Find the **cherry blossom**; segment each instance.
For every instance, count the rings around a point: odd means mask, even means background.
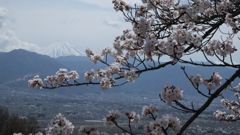
[[[39,89],[43,87],[44,84],[43,83],[41,77],[40,79],[38,75],[36,75],[36,77],[35,75],[33,79],[28,81],[28,86],[32,88],[36,87],[35,86]]]
[[[101,61],[103,57],[102,54],[94,54],[96,55],[91,55],[91,60],[94,64],[98,64],[97,63],[100,59]]]
[[[133,31],[134,31],[136,35],[142,36],[146,36],[146,34],[148,31],[149,29],[150,31],[150,24],[148,20],[146,18],[142,17],[141,17],[138,22],[138,23],[133,26]]]
[[[214,72],[211,78],[213,82],[214,82],[216,86],[219,86],[221,84],[222,78],[218,73],[219,72]]]
[[[221,121],[226,114],[226,112],[224,112],[218,110],[212,114],[217,118],[217,119]]]
[[[86,71],[84,74],[86,82],[87,81],[92,81],[95,77],[95,71],[93,69],[89,71]]]
[[[63,116],[60,112],[57,116],[56,114],[56,118],[50,122],[48,126],[45,130],[46,130],[46,135],[57,135],[63,133],[67,134],[65,135],[72,134],[74,127],[71,122],[64,117]]]
[[[146,126],[145,127],[145,133],[148,134],[163,134],[167,131],[163,131],[166,130],[168,128],[172,128],[174,130],[175,134],[179,133],[179,132],[181,128],[179,119],[176,117],[174,117],[170,115],[163,115],[161,119],[156,119],[155,121],[151,122]]]
[[[161,95],[163,100],[166,101],[167,104],[170,105],[171,105],[171,101],[172,102],[175,100],[182,100],[183,98],[183,90],[181,88],[173,86],[165,86],[162,91]]]
[[[137,79],[138,76],[134,70],[130,71],[125,71],[124,74],[124,79],[125,77],[128,81],[133,82]]]
[[[152,114],[158,111],[158,110],[155,106],[149,105],[151,106],[143,106],[142,111],[142,116],[145,117],[150,114]]]
[[[236,33],[240,30],[239,23],[240,18],[239,17],[237,18],[233,18],[231,14],[229,12],[226,16],[225,20],[226,24],[232,27],[232,30],[235,34]],[[238,20],[238,22],[233,21],[235,20]]]
[[[90,57],[94,55],[94,53],[91,49],[87,48],[85,51],[87,57]]]
[[[96,71],[95,76],[97,80],[99,80],[101,79],[99,78],[106,77],[110,78],[111,76],[111,74],[110,70],[108,70],[100,69]]]
[[[104,125],[109,126],[113,126],[116,119],[120,118],[121,117],[121,113],[117,110],[113,110],[108,112],[110,113],[103,119]]]
[[[226,56],[233,53],[238,50],[232,45],[232,41],[233,40],[229,39],[226,41],[221,43],[220,41],[216,40],[210,41],[208,46],[205,46],[204,49],[205,53],[210,56],[213,56],[215,53],[221,56]]]
[[[105,77],[106,78],[102,78],[102,81],[101,79],[100,83],[102,89],[107,89],[111,88],[111,83],[110,79]]]
[[[131,121],[136,121],[134,122],[139,123],[140,119],[140,115],[133,111],[133,112],[130,113],[126,112],[126,114]]]
[[[191,82],[194,84],[192,85],[198,86],[202,84],[203,84],[204,79],[203,79],[201,75],[197,74],[194,78],[194,76],[191,76],[189,77]]]
[[[199,86],[203,84],[207,87],[208,90],[213,90],[218,86],[221,84],[222,78],[219,74],[218,72],[214,72],[211,77],[210,79],[205,79],[199,74],[198,74],[195,76],[189,76],[189,79],[193,85],[198,87]]]
[[[77,72],[72,70],[73,71],[69,71],[68,75],[69,73],[69,77],[67,77],[71,80],[75,80],[79,78],[79,76]]]
[[[63,68],[60,68],[59,71],[57,71],[55,75],[51,76],[47,76],[44,80],[46,82],[51,85],[55,87],[59,87],[57,86],[60,85],[64,84],[64,82],[71,80],[75,80],[79,78],[79,76],[77,72],[73,70],[72,70],[68,72],[68,70]]]

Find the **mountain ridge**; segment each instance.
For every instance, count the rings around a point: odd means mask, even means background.
[[[64,57],[52,58],[48,56],[35,53],[20,49],[5,53],[0,53],[0,63],[5,63],[0,66],[0,85],[5,85],[9,87],[23,88],[27,88],[27,80],[31,79],[35,75],[39,75],[42,79],[49,75],[53,75],[61,68],[65,68],[69,70],[77,70],[80,76],[79,82],[84,82],[84,72],[93,69],[105,69],[104,65],[98,64],[96,65],[90,62],[89,58],[85,56],[68,56]],[[112,91],[135,92],[147,93],[147,91],[153,91],[159,93],[165,85],[174,85],[188,91],[187,94],[195,94],[193,88],[190,83],[181,69],[182,64],[177,64],[174,66],[169,66],[160,70],[148,71],[150,72],[142,74],[136,81],[132,83],[128,83],[120,87],[115,87],[111,88],[111,92]],[[194,76],[198,73],[202,75],[204,78],[209,79],[213,72],[218,72],[223,77],[223,81],[236,71],[234,70],[226,70],[226,68],[222,67],[213,68],[209,67],[208,68],[204,67],[189,66],[185,65],[186,66],[186,70],[189,74]],[[80,90],[81,89],[85,89],[84,92],[88,92],[90,89],[94,91],[101,89],[100,86],[81,86]],[[69,87],[74,90],[74,89],[78,91],[80,89],[77,87]],[[118,84],[122,81],[117,80]]]
[[[33,76],[37,74],[41,74],[45,75],[50,73],[54,71],[56,72],[59,68],[59,67],[63,67],[64,68],[65,66],[49,57],[49,56],[38,54],[34,52],[30,52],[22,49],[18,49],[10,52],[1,54],[0,61],[0,63],[4,63],[0,66],[0,74],[1,78],[0,79],[0,83],[6,82],[7,81],[11,81],[16,79],[21,78],[27,75],[28,76]]]

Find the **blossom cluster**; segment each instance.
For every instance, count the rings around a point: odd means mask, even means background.
[[[228,101],[228,100],[224,98],[224,99],[221,100],[222,105],[225,107],[227,107],[227,109],[233,113],[233,114],[227,115],[226,112],[218,111],[220,110],[215,111],[213,114],[218,120],[222,121],[222,120],[230,122],[233,121],[239,120],[240,118],[240,112],[239,107],[240,109],[240,103],[236,101]],[[234,96],[238,98],[239,98],[239,93],[236,93]],[[236,115],[233,115],[234,113]],[[239,102],[239,99],[238,100]]]
[[[102,78],[101,82],[100,80],[100,85],[102,89],[107,89],[111,88],[111,84],[112,86],[111,81],[109,78],[105,77],[106,78]]]
[[[234,121],[237,119],[234,115],[230,114],[232,115],[226,115],[226,112],[223,112],[218,110],[214,112],[213,115],[220,121],[225,121],[229,122]]]
[[[173,86],[165,86],[162,91],[161,94],[161,98],[169,105],[171,105],[172,102],[176,100],[176,101],[178,100],[182,100],[183,98],[183,90],[181,88]]]
[[[193,0],[188,3],[190,4],[182,4],[179,2],[172,0],[150,1],[152,0],[142,0],[142,4],[139,4],[133,7],[135,12],[135,16],[125,16],[127,20],[132,22],[133,28],[132,28],[134,33],[130,34],[128,29],[123,35],[116,38],[114,43],[114,47],[117,51],[119,55],[123,53],[125,49],[127,54],[135,54],[138,52],[144,52],[146,55],[148,60],[152,60],[152,56],[157,55],[157,56],[168,55],[174,60],[176,61],[184,55],[186,47],[183,45],[193,45],[198,49],[202,47],[202,43],[203,39],[200,33],[201,32],[205,33],[208,27],[211,26],[211,21],[218,21],[214,16],[222,15],[226,17],[225,19],[226,21],[225,23],[233,27],[233,29],[239,29],[238,25],[240,21],[239,17],[233,18],[229,12],[229,10],[233,10],[238,7],[236,7],[236,1],[219,1],[216,5],[212,2],[208,0]],[[232,41],[229,39],[224,42],[220,44],[220,41],[214,40],[209,42],[208,45],[203,45],[203,51],[208,55],[212,57],[215,53],[222,56],[226,56],[236,51],[236,48],[232,45]],[[122,0],[113,0],[115,11],[121,11],[126,10],[127,12],[131,12],[128,4]],[[157,45],[160,39],[164,39],[163,38],[167,39],[164,44]],[[177,19],[183,23],[179,25],[174,23]],[[206,21],[206,25],[195,25],[205,21]],[[156,8],[159,14],[155,14],[155,10]],[[165,33],[169,33],[168,30],[171,31],[169,35]],[[164,29],[166,27],[169,29]],[[162,32],[164,34],[159,34]]]
[[[85,126],[81,126],[79,130],[78,131],[79,135],[109,135],[105,132],[100,132],[93,127],[89,129],[88,130]]]
[[[112,0],[112,2],[114,5],[114,9],[117,11],[129,10],[130,6],[126,4],[127,3],[122,0]]]
[[[152,114],[158,111],[158,110],[155,106],[151,105],[149,106],[143,106],[142,111],[142,116],[145,117],[150,114]]]
[[[152,135],[152,134],[156,135],[160,135],[165,133],[167,131],[162,131],[164,130],[168,130],[166,129],[171,128],[173,129],[175,134],[179,133],[179,132],[181,128],[180,124],[180,120],[176,117],[174,117],[170,115],[163,115],[162,118],[158,119],[154,120],[156,121],[150,122],[146,127],[145,125],[144,132],[148,135]]]
[[[174,6],[172,5],[176,4],[176,1],[174,0],[160,0],[162,1],[158,0],[153,0],[155,1],[151,0],[142,0],[142,3],[146,6],[147,10],[152,10],[157,6],[161,5],[161,8],[166,9],[169,7]]]
[[[233,91],[238,92],[240,87],[240,83],[238,83],[238,85],[232,88]]]
[[[63,116],[60,112],[57,116],[56,114],[56,119],[52,120],[49,124],[47,128],[45,129],[46,131],[46,135],[57,135],[63,133],[67,135],[70,134],[72,134],[74,127],[71,122],[64,117]]]
[[[99,69],[96,71],[93,70],[87,71],[84,73],[85,79],[87,81],[93,81],[93,79],[98,79],[96,80],[100,81],[100,84],[103,89],[107,89],[111,88],[112,83],[115,83],[115,81],[112,77],[112,75],[116,74],[122,76],[128,80],[128,81],[132,82],[136,80],[138,76],[134,70],[126,71],[128,70],[122,71],[121,68],[122,70],[121,64],[125,64],[127,59],[133,54],[131,53],[127,53],[126,56],[122,56],[118,54],[118,52],[113,51],[110,47],[106,47],[102,52],[101,56],[103,56],[107,54],[109,54],[113,57],[115,58],[115,62],[111,64],[109,64],[109,66],[104,69]],[[92,59],[95,55],[93,51],[89,49],[86,49],[86,55]],[[126,30],[125,33],[128,33]],[[95,60],[98,61],[99,59]]]
[[[232,31],[235,33],[237,33],[240,29],[240,25],[239,27],[240,21],[240,17],[236,18],[238,19],[233,18],[231,14],[229,12],[226,16],[225,20],[226,24],[232,27]],[[237,20],[237,22],[233,21],[236,20]]]
[[[63,116],[60,112],[57,116],[56,114],[56,118],[50,122],[48,126],[45,130],[46,130],[46,135],[55,135],[64,134],[68,135],[73,133],[74,126],[73,126],[71,122],[64,117]],[[39,132],[35,134],[34,135],[43,135],[43,133],[41,132]],[[24,135],[21,133],[15,133],[12,135]],[[31,133],[28,135],[33,135],[32,133]],[[108,135],[106,134],[100,134],[103,135]]]
[[[137,78],[138,76],[134,70],[130,71],[125,71],[124,74],[124,78],[131,82],[134,82]]]
[[[95,75],[95,71],[93,69],[89,71],[86,71],[84,74],[86,82],[87,81],[92,81],[94,79]]]
[[[240,116],[240,112],[239,108],[240,106],[239,102],[233,101],[231,101],[231,102],[226,99],[222,99],[221,102],[223,105],[227,107],[227,109]]]
[[[219,74],[218,72],[214,72],[210,79],[204,79],[201,75],[197,74],[196,76],[190,76],[189,78],[191,82],[193,85],[198,87],[199,86],[203,84],[207,87],[208,90],[213,90],[218,86],[221,84],[222,78]]]
[[[103,56],[102,54],[98,54],[94,53],[91,49],[87,48],[85,51],[85,52],[88,58],[89,56],[91,60],[94,64],[98,64],[96,63],[100,60],[102,60]]]
[[[178,61],[178,59],[182,57],[184,54],[185,47],[181,44],[179,44],[174,40],[172,38],[168,38],[167,41],[162,41],[157,44],[157,47],[162,54],[166,54],[166,55],[171,56],[169,57],[176,61]]]
[[[157,56],[167,55],[171,58],[175,60],[177,60],[183,56],[184,55],[184,51],[186,47],[184,45],[189,44],[187,45],[192,44],[197,47],[201,45],[202,38],[200,35],[192,34],[188,31],[183,29],[182,27],[184,26],[180,25],[178,25],[180,26],[174,29],[174,33],[165,41],[166,40],[160,40],[155,37],[148,36],[145,38],[139,37],[139,31],[141,31],[141,35],[142,34],[146,33],[149,28],[144,28],[144,31],[136,26],[134,26],[134,31],[136,35],[130,33],[129,29],[125,31],[122,36],[117,36],[114,43],[114,47],[119,54],[122,54],[124,50],[126,51],[126,55],[121,57],[128,59],[127,55],[131,54],[129,56],[134,57],[137,53],[141,54],[142,51],[147,57],[147,61],[148,59],[152,60],[152,56],[156,55]],[[117,57],[115,56],[115,58],[119,58]]]
[[[49,84],[54,87],[58,87],[58,85],[61,85],[70,80],[75,80],[79,78],[79,76],[77,72],[73,70],[72,70],[68,72],[68,70],[63,68],[60,68],[59,71],[57,71],[55,75],[49,76],[48,76],[43,80]],[[34,88],[36,86],[38,88],[42,88],[44,86],[43,82],[41,78],[38,77],[40,76],[34,76],[34,78],[29,80],[28,83],[29,87]]]
[[[121,49],[130,51],[131,50],[140,49],[140,48],[143,44],[144,43],[144,39],[139,36],[139,35],[135,33],[136,31],[134,33],[134,30],[126,29],[127,30],[123,30],[123,34],[121,36],[117,36],[114,41],[114,49],[116,49],[118,53],[116,54],[123,54],[118,52],[121,52]]]
[[[123,63],[131,57],[135,57],[137,52],[141,50],[143,45],[144,45],[144,39],[140,37],[131,31],[132,30],[126,29],[128,30],[124,30],[122,35],[116,37],[113,44],[114,50],[110,50],[113,52],[109,53],[116,59],[118,58],[119,60],[118,56],[123,59],[121,63]],[[124,55],[124,51],[126,52]]]
[[[136,122],[137,124],[140,120],[140,115],[133,111],[130,113],[127,112],[125,113],[128,118],[132,121]]]
[[[222,119],[223,121],[223,119],[226,114],[226,112],[223,112],[219,110],[215,111],[213,114],[217,119],[221,121]]]
[[[203,84],[204,80],[200,74],[195,75],[197,76],[190,76],[189,78],[191,82],[193,85],[198,87],[199,85]]]
[[[114,125],[116,121],[115,120],[121,117],[121,113],[117,110],[113,110],[108,112],[110,113],[103,119],[104,125],[109,126],[113,126]]]
[[[132,82],[136,80],[138,76],[134,70],[130,71],[126,71],[122,72],[121,69],[120,64],[116,62],[115,62],[105,69],[100,69],[95,72],[93,69],[84,73],[85,79],[87,81],[92,81],[95,79],[100,80],[100,82],[101,88],[106,89],[112,88],[111,87],[113,82],[114,84],[115,82],[115,81],[112,77],[113,74],[123,75],[128,81]],[[52,76],[48,76],[43,80],[53,87],[58,87],[58,86],[68,82],[70,80],[75,80],[80,77],[76,71],[69,71],[68,73],[68,70],[63,68],[61,68],[55,73],[57,74]],[[42,88],[44,85],[42,79],[37,75],[38,76],[34,76],[34,78],[29,80],[28,83],[29,87],[34,88],[35,86],[38,88]]]
[[[183,28],[185,26],[181,25],[178,25],[176,29],[172,35],[172,38],[175,39],[178,43],[185,44],[193,44],[193,45],[198,47],[199,46],[201,45],[202,37],[199,35],[195,34],[194,35],[192,31],[189,31]],[[189,28],[189,25],[188,26]]]
[[[127,71],[126,69],[123,73],[121,70],[121,66],[119,62],[115,62],[111,64],[105,69],[100,69],[95,72],[93,69],[84,73],[85,79],[87,81],[93,81],[93,79],[98,79],[96,80],[100,81],[101,88],[106,89],[112,88],[111,87],[112,83],[115,83],[115,81],[112,77],[112,75],[116,74],[119,75],[123,75],[125,79],[131,82],[132,82],[136,80],[138,76],[136,72],[133,70]]]
[[[179,5],[177,6],[179,14],[181,15],[182,13],[186,12],[186,14],[182,15],[180,19],[181,20],[187,22],[191,22],[199,19],[200,15],[200,13],[203,15],[207,15],[209,16],[213,12],[212,9],[210,2],[206,0],[192,0],[192,4],[185,5],[187,4]]]
[[[145,37],[147,33],[150,29],[151,27],[150,28],[150,23],[146,18],[142,17],[141,17],[138,22],[133,25],[133,30],[135,34],[141,37]]]
[[[158,42],[158,40],[154,38],[150,39],[151,38],[147,38],[145,41],[145,45],[143,49],[144,52],[148,58],[148,59],[152,59],[152,54],[155,50],[156,52],[156,46]]]
[[[58,85],[62,85],[65,82],[71,80],[75,80],[79,78],[79,76],[77,72],[72,70],[68,72],[68,70],[63,68],[60,68],[59,71],[57,71],[55,75],[51,76],[47,76],[44,80],[46,82],[51,85],[55,87],[58,87]]]
[[[147,56],[147,60],[152,60],[152,56],[158,56],[167,55],[174,59],[179,60],[177,59],[181,58],[184,54],[185,47],[184,44],[188,43],[189,44],[195,44],[193,45],[198,46],[200,45],[202,40],[201,36],[194,35],[188,34],[190,35],[185,36],[185,38],[178,33],[173,34],[170,38],[167,38],[167,41],[163,40],[160,41],[160,40],[154,37],[151,37],[141,38],[137,35],[132,34],[130,33],[131,31],[130,30],[126,30],[123,34],[124,35],[116,37],[114,44],[114,47],[118,53],[117,54],[121,56],[116,56],[112,55],[115,59],[119,59],[119,57],[124,60],[129,58],[129,56],[131,57],[135,57],[137,53],[142,54],[142,52]],[[122,52],[126,51],[126,54],[123,56]],[[181,28],[176,29],[176,31],[180,31]],[[183,43],[179,42],[179,40],[183,40]],[[141,32],[142,34],[145,32]],[[136,29],[135,32],[137,31]]]
[[[150,105],[151,106],[144,106],[142,109],[142,116],[144,117],[148,116],[155,121],[149,123],[149,124],[145,126],[144,130],[145,134],[150,135],[155,134],[153,135],[163,134],[167,132],[168,128],[172,128],[176,134],[180,131],[180,127],[181,128],[179,119],[170,115],[163,115],[162,118],[156,118],[158,117],[153,114],[159,110],[154,106]]]
[[[42,79],[37,75],[35,76],[34,77],[34,78],[28,81],[28,86],[32,88],[36,87],[35,86],[39,89],[43,87],[44,85]]]
[[[112,78],[110,77],[114,74],[118,74],[120,75],[122,74],[121,71],[121,67],[119,63],[115,62],[114,62],[105,69],[99,69],[95,72],[93,70],[91,71],[87,71],[92,73],[89,75],[93,77],[91,77],[93,80],[94,76],[97,80],[100,80],[100,78]],[[90,76],[86,74],[85,77],[86,77]],[[95,75],[93,74],[95,73]]]
[[[214,40],[210,41],[208,45],[204,47],[204,51],[207,55],[212,56],[215,54],[219,54],[218,55],[226,57],[226,56],[235,52],[236,51],[238,50],[231,44],[233,44],[232,39],[229,39],[224,42],[220,42],[219,40]]]

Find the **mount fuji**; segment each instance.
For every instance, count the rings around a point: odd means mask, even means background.
[[[68,42],[64,41],[59,41],[61,42],[57,42],[53,43],[43,50],[45,51],[41,53],[47,55],[54,58],[56,58],[62,56],[85,56],[85,53],[79,49],[79,48]]]

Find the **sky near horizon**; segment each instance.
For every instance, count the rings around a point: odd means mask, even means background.
[[[46,46],[58,41],[65,41],[77,46],[84,52],[86,48],[90,48],[96,51],[100,51],[107,46],[112,46],[115,37],[122,34],[122,31],[127,28],[131,28],[130,24],[125,22],[122,15],[113,9],[112,0],[0,0],[0,52],[7,52],[16,49],[22,48],[24,49],[37,50],[41,47]],[[128,1],[135,2],[140,0],[130,0]]]

